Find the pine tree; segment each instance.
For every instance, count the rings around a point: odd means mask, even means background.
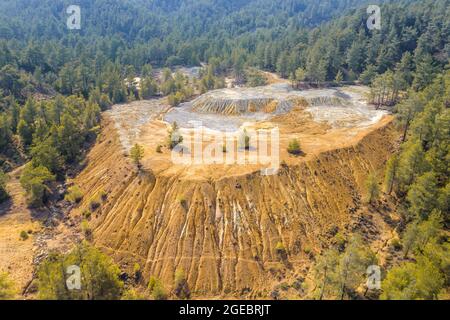
[[[298,140],[296,139],[294,139],[290,141],[287,149],[288,153],[295,155],[298,155],[302,153],[300,144]]]
[[[384,300],[424,300],[437,299],[439,294],[443,288],[445,281],[444,277],[438,266],[435,265],[431,260],[424,256],[421,256],[416,263],[407,262],[391,269],[382,283],[382,290],[383,292],[380,298]]]
[[[412,216],[418,217],[425,220],[430,213],[430,212],[438,206],[438,194],[437,183],[435,175],[431,172],[427,172],[418,178],[409,190],[407,195],[407,199],[409,203],[409,208],[408,210]]]
[[[39,266],[37,275],[38,279],[38,294],[40,299],[51,300],[116,300],[120,298],[123,287],[123,283],[119,278],[120,270],[114,263],[112,259],[84,241],[69,253],[64,255],[60,255],[52,254]],[[81,290],[68,290],[66,283],[68,279],[67,268],[73,265],[80,267]]]
[[[374,204],[374,202],[378,199],[379,195],[379,188],[376,176],[375,174],[371,173],[367,178],[366,182],[367,202],[369,204]]]
[[[158,90],[157,84],[156,83],[153,79],[149,77],[146,77],[141,80],[140,89],[140,94],[143,99],[149,99],[157,94]]]
[[[400,157],[399,162],[398,176],[399,178],[399,186],[401,191],[405,192],[413,182],[416,177],[420,175],[425,171],[428,166],[425,159],[425,154],[421,145],[419,141],[415,140],[410,140],[403,146],[403,150]]]
[[[340,253],[336,250],[332,248],[325,251],[317,260],[313,268],[313,273],[314,281],[317,285],[314,294],[315,298],[320,299],[343,299],[347,296],[354,294],[356,290],[365,280],[365,273],[368,267],[376,263],[376,256],[364,242],[362,238],[358,235],[353,235],[344,251]]]
[[[421,90],[431,83],[434,77],[436,70],[434,64],[433,59],[431,55],[427,54],[427,55],[418,58],[418,60],[416,63],[416,70],[414,74],[413,88],[417,91]]]
[[[343,75],[341,70],[340,69],[336,75],[335,80],[335,82],[339,84],[340,83],[343,81]]]
[[[136,143],[131,149],[130,151],[130,155],[135,164],[140,168],[141,167],[141,163],[140,162],[142,159],[144,155],[144,148],[140,145]]]
[[[393,155],[388,161],[386,167],[384,184],[386,193],[389,195],[392,193],[394,186],[397,181],[398,177],[399,158],[397,155]]]
[[[55,180],[55,178],[47,168],[42,166],[34,167],[30,164],[28,164],[23,171],[20,178],[20,183],[27,193],[28,197],[28,202],[31,206],[36,207],[42,206],[49,192],[48,182],[49,183]]]
[[[50,139],[49,139],[42,142],[35,144],[31,149],[30,153],[32,157],[32,163],[34,167],[42,166],[47,168],[51,172],[55,174],[60,173],[62,170],[64,162],[56,147],[52,146]]]
[[[404,127],[402,142],[406,141],[406,140],[411,123],[416,115],[424,109],[424,104],[419,96],[415,93],[409,92],[408,98],[403,101],[396,106],[397,117],[397,121]]]
[[[377,74],[377,68],[373,65],[368,65],[364,71],[361,74],[359,78],[363,85],[371,85],[373,80],[376,78]]]

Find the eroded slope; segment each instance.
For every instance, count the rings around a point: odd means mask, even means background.
[[[359,206],[363,192],[363,182],[369,171],[380,171],[395,147],[398,134],[387,118],[369,131],[355,137],[339,149],[329,148],[317,153],[309,152],[306,158],[290,159],[275,176],[261,176],[259,171],[230,175],[202,175],[194,177],[186,174],[182,168],[167,170],[153,170],[161,160],[152,158],[150,149],[146,150],[145,170],[138,173],[134,165],[124,156],[123,147],[111,120],[106,115],[102,136],[89,155],[87,167],[75,181],[87,195],[74,215],[81,214],[102,193],[108,194],[100,208],[93,213],[91,223],[94,233],[94,242],[130,269],[137,262],[143,267],[145,280],[152,276],[160,277],[169,289],[172,285],[175,271],[179,268],[185,269],[191,290],[198,297],[249,295],[253,297],[267,297],[274,283],[290,276],[304,273],[310,258],[310,252],[318,252],[336,230],[344,230]],[[283,243],[288,253],[287,259],[282,261],[274,249],[279,242]]]

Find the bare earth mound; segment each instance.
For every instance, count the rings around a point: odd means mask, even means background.
[[[136,262],[143,268],[145,280],[156,275],[170,290],[176,269],[182,268],[188,276],[188,282],[194,297],[268,297],[275,284],[286,279],[295,279],[306,274],[312,255],[319,252],[337,230],[345,232],[361,204],[364,180],[368,172],[381,170],[395,147],[398,133],[391,124],[391,117],[366,105],[363,98],[364,90],[354,87],[322,92],[273,92],[273,87],[266,90],[262,88],[256,89],[269,97],[265,100],[258,98],[261,104],[250,110],[250,101],[242,109],[240,102],[222,107],[216,102],[192,108],[193,104],[210,97],[201,97],[194,102],[163,114],[162,101],[155,100],[143,108],[153,115],[143,120],[137,116],[140,111],[127,105],[117,106],[104,115],[102,135],[88,157],[88,165],[75,181],[87,195],[72,215],[80,215],[100,193],[106,192],[109,196],[92,215],[91,222],[94,232],[94,243],[115,257],[122,265],[131,269]],[[232,123],[229,129],[234,130],[242,125],[260,128],[278,127],[280,131],[280,149],[281,167],[276,175],[262,176],[257,165],[193,164],[189,165],[173,164],[169,150],[163,148],[162,154],[155,151],[156,147],[164,142],[170,117],[183,110],[181,126],[188,133],[188,116],[198,119],[204,116],[210,117],[222,126]],[[145,146],[144,168],[140,173],[124,154],[135,141]],[[290,156],[285,149],[292,138],[300,139],[304,155],[299,157]],[[290,101],[289,108],[276,108],[264,113],[266,118],[251,118],[273,101]],[[286,255],[281,257],[275,248],[281,242],[286,249]],[[216,128],[214,123],[206,122],[204,126]],[[204,108],[199,113],[195,108]]]

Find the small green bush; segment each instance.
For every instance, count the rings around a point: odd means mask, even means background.
[[[82,200],[83,196],[83,192],[81,190],[78,186],[74,185],[68,189],[68,192],[65,197],[65,200],[74,203],[78,203]]]
[[[128,289],[130,290],[126,290],[122,295],[121,300],[129,301],[138,300],[147,300],[147,297],[143,294],[140,293],[133,289]]]
[[[307,246],[306,245],[303,249],[303,252],[308,255],[312,252],[312,251],[311,247]]]
[[[97,198],[104,202],[105,201],[107,200],[108,195],[106,191],[105,190],[101,190],[98,194]]]
[[[390,245],[394,250],[398,251],[402,249],[402,244],[401,244],[399,239],[397,238],[395,238],[390,241]]]
[[[20,236],[21,240],[25,241],[26,240],[30,237],[29,236],[27,232],[23,230],[20,232]]]
[[[288,153],[289,153],[293,155],[299,155],[302,153],[299,141],[296,139],[294,139],[290,141],[287,149]]]
[[[142,275],[141,267],[139,263],[135,263],[133,269],[133,273],[136,281],[139,281]]]
[[[167,300],[168,296],[166,291],[163,286],[159,283],[158,282],[153,290],[152,297],[156,300]]]
[[[17,293],[13,282],[10,278],[8,274],[3,272],[0,272],[0,301],[3,300],[7,300],[14,299]]]
[[[282,242],[278,242],[276,246],[276,250],[279,251],[285,251],[285,248],[283,243]]]
[[[183,269],[178,269],[175,274],[174,287],[174,292],[177,297],[181,299],[189,299],[190,297],[190,290],[187,281],[186,276]]]
[[[346,238],[344,234],[340,232],[338,232],[334,237],[335,242],[337,246],[339,249],[343,249],[346,243]]]
[[[168,297],[168,295],[160,280],[157,278],[152,276],[149,281],[148,288],[149,291],[154,300],[166,300]]]
[[[240,148],[242,148],[246,150],[249,150],[250,148],[250,141],[251,139],[246,130],[244,129],[243,133],[242,133],[240,138],[239,140],[239,144]]]
[[[287,258],[287,251],[283,243],[282,242],[278,242],[275,248],[275,251],[277,255],[278,255],[280,259],[284,259]]]
[[[81,230],[83,234],[86,239],[90,239],[92,236],[92,230],[87,220],[83,220],[81,224]]]

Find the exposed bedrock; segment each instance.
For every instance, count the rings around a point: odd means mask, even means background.
[[[175,272],[179,267],[185,270],[193,296],[234,295],[250,292],[256,296],[266,296],[271,288],[271,282],[278,277],[277,270],[292,272],[305,266],[308,262],[306,251],[318,252],[330,239],[330,231],[337,226],[342,231],[351,220],[352,214],[359,205],[365,178],[369,171],[381,171],[394,148],[398,135],[392,125],[387,125],[369,134],[355,146],[331,151],[318,155],[314,160],[301,162],[294,166],[283,166],[278,175],[264,177],[257,173],[218,179],[192,180],[181,175],[155,174],[148,170],[138,174],[134,167],[122,154],[117,134],[108,139],[102,137],[90,153],[87,166],[75,182],[80,185],[86,195],[94,195],[103,190],[107,192],[109,198],[92,215],[91,224],[93,228],[95,244],[109,253],[120,263],[132,266],[137,262],[143,267],[145,280],[153,275],[160,278],[170,290]],[[285,247],[288,255],[283,262],[275,248],[280,241]],[[92,198],[85,197],[77,210],[81,212],[87,208]]]

